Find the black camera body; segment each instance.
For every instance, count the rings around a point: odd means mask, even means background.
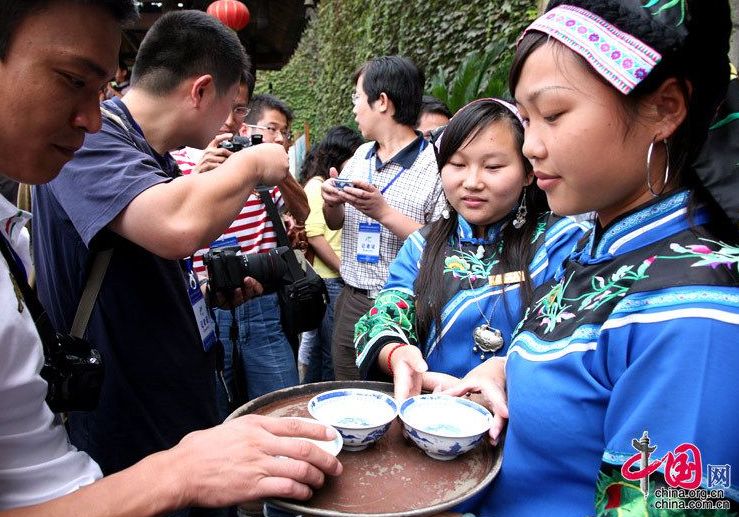
[[[57,346],[50,348],[49,353],[45,353],[44,364],[41,371],[41,376],[48,384],[47,403],[54,413],[74,411],[91,411],[97,406],[104,376],[104,366],[99,352],[89,343],[81,338],[56,333]]]
[[[265,294],[275,292],[280,287],[293,281],[285,257],[285,253],[291,250],[288,246],[283,246],[272,249],[265,253],[257,253],[242,255],[238,246],[225,246],[227,247],[212,248],[204,255],[203,260],[208,270],[210,289],[228,296],[235,290],[243,287],[243,279],[248,276],[257,280],[263,287]]]
[[[235,153],[249,147],[263,143],[263,135],[259,134],[255,134],[250,137],[239,136],[235,136],[230,140],[223,141],[219,144],[219,148],[223,148]]]

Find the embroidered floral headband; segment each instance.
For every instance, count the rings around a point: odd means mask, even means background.
[[[524,32],[521,38],[530,31],[543,32],[566,46],[586,59],[596,72],[623,94],[628,94],[646,77],[662,58],[659,52],[629,34],[622,31],[600,17],[584,9],[566,5],[560,5],[547,12],[531,24]]]

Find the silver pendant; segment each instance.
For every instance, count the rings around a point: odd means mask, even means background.
[[[483,352],[488,353],[493,353],[501,349],[504,343],[502,335],[499,329],[492,328],[486,323],[475,328],[473,334],[473,339],[476,347]]]

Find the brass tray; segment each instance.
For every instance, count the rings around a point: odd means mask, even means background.
[[[403,437],[401,422],[396,418],[388,432],[374,446],[359,452],[341,451],[338,456],[344,467],[343,473],[337,478],[326,477],[326,484],[307,501],[271,499],[270,504],[291,512],[305,516],[360,517],[411,517],[433,515],[453,507],[483,490],[498,474],[502,460],[501,447],[491,447],[488,441],[468,453],[449,461],[434,460]],[[251,413],[280,417],[293,416],[309,417],[307,402],[316,394],[333,389],[350,388],[372,389],[392,394],[393,388],[391,383],[363,381],[336,381],[309,384],[283,389],[264,395],[249,402],[232,413],[228,419]]]

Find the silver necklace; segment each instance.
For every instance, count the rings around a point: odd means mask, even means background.
[[[472,350],[476,354],[480,351],[480,360],[484,362],[486,353],[494,353],[501,349],[504,343],[503,337],[500,330],[491,326],[490,320],[486,317],[479,304],[477,297],[474,298],[478,310],[485,323],[474,328],[473,333],[473,339],[474,345]],[[484,254],[484,248],[481,244],[478,248],[478,256]],[[491,312],[491,318],[499,299],[494,302]],[[468,276],[468,282],[472,291],[474,289],[472,282]]]

